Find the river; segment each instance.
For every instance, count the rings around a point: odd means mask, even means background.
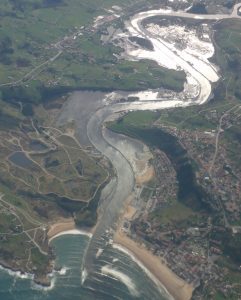
[[[142,22],[147,18],[155,16],[174,16],[198,19],[209,19],[214,20],[228,18],[237,18],[237,11],[238,5],[236,5],[231,16],[194,15],[183,12],[177,12],[161,10],[155,10],[139,13],[133,16],[130,21],[126,23],[126,33],[121,37],[127,39],[132,36],[138,36],[149,40],[153,45],[154,51],[134,48],[126,42],[126,59],[142,60],[143,58],[153,60],[159,65],[175,69],[181,69],[187,74],[187,81],[184,91],[171,99],[151,90],[142,92],[130,93],[129,96],[137,96],[139,100],[132,102],[117,103],[124,96],[119,92],[107,94],[90,92],[75,92],[66,104],[59,119],[59,124],[74,120],[76,124],[78,135],[82,144],[87,146],[91,144],[100,152],[110,160],[116,172],[116,179],[111,181],[111,186],[102,197],[99,220],[92,238],[81,236],[63,236],[53,240],[57,255],[57,264],[66,268],[54,275],[56,285],[49,291],[40,291],[28,280],[9,276],[4,270],[0,272],[0,299],[26,299],[84,299],[166,299],[172,297],[166,293],[164,288],[160,289],[131,258],[112,247],[112,233],[116,228],[117,221],[127,198],[133,191],[135,187],[135,175],[133,163],[130,158],[131,152],[142,153],[142,148],[139,144],[131,143],[132,151],[123,151],[122,139],[108,131],[103,125],[106,119],[115,114],[122,111],[162,109],[179,106],[200,105],[208,101],[212,90],[212,84],[220,78],[217,69],[208,59],[204,60],[175,48],[172,44],[154,34],[152,30],[143,27]],[[131,141],[126,137],[125,142]]]

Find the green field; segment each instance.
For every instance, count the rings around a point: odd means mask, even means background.
[[[241,100],[240,72],[241,70],[241,41],[240,36],[241,20],[226,20],[214,26],[216,30],[214,36],[216,41],[217,49],[215,59],[218,65],[221,67],[224,80],[223,84],[226,90],[224,95],[227,97],[235,97],[239,100]]]
[[[176,201],[173,201],[172,205],[170,207],[163,209],[157,210],[153,212],[149,215],[149,220],[151,220],[151,222],[159,223],[160,225],[164,225],[168,223],[173,224],[175,224],[181,221],[189,219],[192,216],[194,216],[194,212],[189,208],[181,203]]]
[[[2,0],[0,4],[1,19],[0,32],[0,191],[3,195],[0,201],[0,229],[1,239],[0,260],[14,268],[42,275],[47,272],[51,257],[40,252],[49,250],[45,236],[45,227],[59,218],[74,217],[78,226],[93,226],[97,220],[97,209],[101,190],[108,180],[108,171],[103,167],[101,158],[95,159],[85,152],[72,136],[67,135],[63,130],[60,135],[58,129],[51,128],[49,136],[42,131],[36,132],[30,118],[39,125],[50,125],[53,111],[47,112],[39,105],[66,92],[78,89],[105,90],[139,90],[162,87],[181,91],[185,80],[185,73],[164,69],[149,61],[134,62],[118,60],[114,54],[120,54],[121,49],[111,44],[101,44],[101,33],[106,30],[106,25],[95,31],[92,26],[95,18],[100,15],[111,15],[106,11],[114,5],[120,5],[125,12],[134,11],[137,6],[160,2],[156,0],[147,1],[119,0]],[[240,22],[231,20],[216,24],[215,38],[217,46],[216,62],[222,69],[223,79],[215,91],[214,100],[202,107],[194,107],[157,112],[146,111],[129,113],[115,124],[110,125],[117,131],[126,127],[147,128],[154,123],[175,126],[180,129],[199,130],[211,130],[216,128],[217,123],[208,117],[207,111],[215,110],[220,114],[241,100],[241,55]],[[173,206],[153,213],[152,217],[161,223],[176,222],[183,222],[187,219],[195,217],[191,209],[176,201]],[[235,126],[225,132],[225,139],[229,142],[232,159],[240,162],[240,127]],[[20,167],[10,161],[9,157],[17,151],[23,151],[34,164],[28,168]],[[60,51],[56,44],[80,30],[81,34],[75,39],[65,43],[60,56],[55,61],[48,61]],[[47,144],[47,151],[43,153],[32,152],[30,144],[33,139]],[[240,275],[231,273],[227,277],[227,281],[236,282],[240,281]],[[142,196],[146,201],[151,193],[151,189],[145,188]],[[114,26],[123,26],[123,19],[109,23]],[[216,299],[222,299],[218,292]],[[34,70],[33,75],[25,75]],[[9,82],[8,86],[1,85]]]
[[[132,90],[163,87],[178,90],[182,90],[185,77],[184,73],[164,69],[149,61],[133,62],[120,61],[113,55],[120,53],[121,49],[110,44],[103,45],[100,39],[101,33],[93,30],[92,25],[95,18],[100,15],[111,15],[106,9],[119,4],[117,0],[94,1],[64,0],[42,0],[34,1],[30,0],[12,1],[3,0],[0,5],[1,13],[0,42],[0,84],[16,82],[22,78],[31,71],[51,58],[60,51],[53,45],[65,39],[81,29],[81,34],[75,39],[65,43],[64,51],[55,61],[45,64],[21,82],[23,90],[14,92],[6,87],[2,87],[3,99],[7,101],[37,102],[46,98],[45,90],[53,89],[55,93],[75,89],[114,90],[112,89]],[[121,2],[121,7],[126,11],[138,1],[125,0]],[[33,87],[32,93],[30,87]]]
[[[81,214],[81,221],[92,227],[98,219],[96,211],[100,196],[100,191],[108,180],[109,176],[108,171],[103,167],[101,158],[94,158],[84,151],[74,136],[66,134],[63,128],[48,127],[48,131],[41,130],[37,125],[51,126],[53,114],[59,113],[54,110],[45,110],[42,106],[35,107],[33,124],[30,118],[23,115],[18,108],[5,102],[1,102],[0,143],[0,238],[1,242],[0,253],[0,259],[1,263],[13,269],[34,273],[37,281],[42,278],[52,269],[50,265],[52,258],[46,235],[47,230],[50,224],[56,222],[61,218],[75,218],[77,225]],[[33,126],[34,121],[38,129]],[[74,124],[70,124],[71,130]],[[68,131],[68,126],[64,129]]]

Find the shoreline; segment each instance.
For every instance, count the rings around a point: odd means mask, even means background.
[[[125,253],[134,258],[134,259],[138,264],[151,278],[156,284],[162,287],[173,299],[178,300],[190,300],[194,289],[192,285],[186,282],[180,278],[173,272],[163,263],[160,260],[160,258],[154,255],[149,251],[119,231],[117,231],[114,236],[114,242],[113,247]]]
[[[92,237],[92,233],[91,233],[87,231],[81,230],[77,228],[74,229],[66,230],[58,233],[50,238],[49,241],[50,244],[51,242],[51,241],[58,237],[66,235],[81,235],[88,236],[90,238]]]
[[[0,261],[0,271],[4,271],[4,272],[8,273],[9,276],[17,278],[21,280],[29,280],[33,286],[35,286],[43,290],[48,290],[52,288],[53,287],[53,283],[50,275],[53,273],[53,272],[37,277],[35,273],[33,272],[27,272],[20,269],[22,268],[18,268],[10,267],[12,266],[6,264],[2,261]]]
[[[53,268],[52,272],[48,273],[44,276],[38,277],[33,273],[27,272],[20,269],[22,268],[14,268],[0,260],[0,271],[3,271],[7,273],[11,276],[16,277],[20,279],[24,279],[29,280],[32,282],[33,289],[44,290],[50,290],[54,287],[55,279],[53,276],[57,271]],[[65,220],[57,222],[51,225],[47,233],[48,239],[48,244],[50,244],[52,240],[60,236],[69,235],[84,235],[90,238],[92,237],[92,233],[90,231],[78,229],[75,225],[73,218],[68,220]]]
[[[92,236],[92,235],[91,231],[84,230],[77,228],[75,223],[73,219],[69,219],[69,220],[57,222],[51,225],[49,229],[47,234],[48,238],[48,242],[50,245],[51,241],[60,236],[67,235],[84,235],[89,237],[90,239]]]
[[[14,276],[20,279],[25,279],[34,280],[34,275],[33,273],[29,273],[24,271],[21,271],[21,269],[13,268],[10,266],[6,264],[2,261],[0,261],[0,270],[5,272],[9,274],[10,276]]]

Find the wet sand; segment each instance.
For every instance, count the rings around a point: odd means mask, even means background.
[[[115,243],[123,247],[132,253],[155,277],[167,290],[171,294],[175,300],[187,300],[191,299],[193,290],[194,290],[193,286],[187,283],[175,274],[163,263],[162,263],[160,259],[145,248],[132,240],[123,233],[117,230],[114,237],[114,243]]]

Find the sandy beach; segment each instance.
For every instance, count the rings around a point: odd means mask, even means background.
[[[48,233],[48,237],[49,243],[54,239],[60,236],[67,235],[85,235],[91,238],[92,236],[92,235],[91,231],[82,230],[77,228],[73,219],[66,219],[55,223],[50,226]]]
[[[169,269],[165,264],[161,262],[160,258],[154,255],[149,251],[128,237],[124,233],[117,231],[114,237],[114,243],[115,243],[123,247],[134,255],[156,278],[167,290],[171,294],[175,300],[190,300],[192,296],[193,286],[187,283],[180,278]]]
[[[59,221],[55,223],[50,225],[49,228],[47,235],[48,235],[48,239],[51,239],[58,234],[68,230],[71,230],[76,229],[75,223],[73,219],[71,218],[67,219],[59,220]]]

